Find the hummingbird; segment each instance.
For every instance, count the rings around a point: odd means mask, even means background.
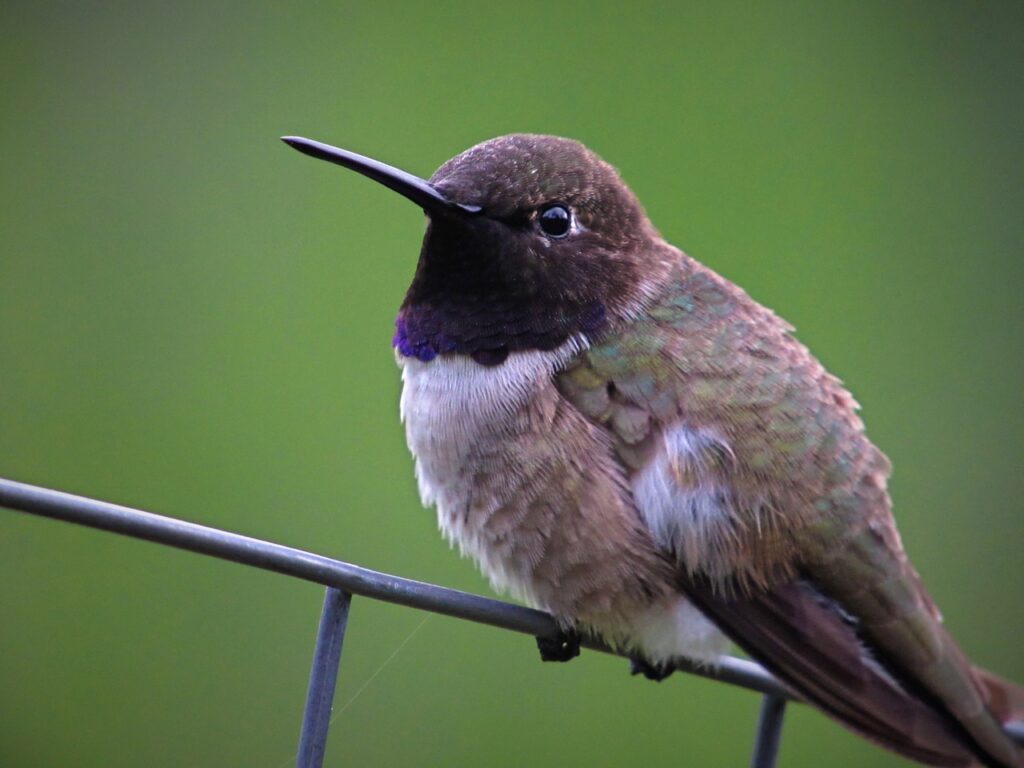
[[[482,142],[444,163],[428,180],[350,151],[300,137],[282,137],[294,149],[368,176],[418,205],[428,217],[418,264],[398,313],[392,342],[402,378],[400,410],[423,504],[435,507],[443,536],[475,561],[496,589],[552,614],[563,629],[562,637],[537,641],[546,660],[567,660],[577,653],[580,633],[598,638],[632,656],[635,670],[660,680],[680,657],[711,665],[731,641],[769,670],[799,697],[873,742],[920,763],[938,766],[1024,766],[1024,757],[1002,725],[1024,714],[1024,690],[972,665],[950,635],[901,544],[886,487],[891,463],[867,438],[854,398],[793,335],[793,328],[734,284],[665,241],[616,170],[579,142],[554,136],[514,134]]]

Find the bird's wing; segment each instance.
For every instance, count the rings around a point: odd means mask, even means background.
[[[974,764],[974,756],[948,717],[923,700],[911,695],[870,652],[840,611],[810,582],[798,580],[764,590],[724,598],[705,581],[687,578],[683,586],[691,600],[741,647],[805,699],[860,734],[911,759],[937,766],[968,766]]]
[[[618,458],[629,473],[637,509],[657,541],[678,559],[681,588],[739,645],[805,698],[853,729],[909,757],[937,765],[966,765],[979,758],[996,765],[1021,766],[1021,756],[986,705],[986,694],[963,655],[942,628],[940,618],[904,554],[891,519],[886,484],[889,462],[866,438],[852,398],[789,333],[789,327],[738,289],[703,267],[687,262],[675,281],[631,323],[592,346],[558,377],[559,390],[578,410],[610,431]]]

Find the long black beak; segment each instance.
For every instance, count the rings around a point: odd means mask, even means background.
[[[482,209],[478,206],[455,203],[449,200],[425,180],[386,164],[350,151],[305,138],[293,136],[286,136],[281,139],[290,146],[306,155],[331,162],[355,171],[402,195],[418,205],[428,214],[478,214]]]

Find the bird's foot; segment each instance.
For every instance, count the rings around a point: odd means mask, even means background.
[[[652,664],[644,658],[638,656],[630,657],[630,675],[642,675],[649,680],[660,682],[671,675],[675,670],[673,666],[669,664]]]
[[[543,662],[566,662],[580,655],[580,635],[573,630],[565,631],[560,630],[556,636],[536,637],[537,646]]]

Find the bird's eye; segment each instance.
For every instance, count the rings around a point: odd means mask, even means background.
[[[538,218],[540,229],[548,236],[552,238],[563,238],[568,234],[571,228],[572,218],[570,211],[566,206],[559,204],[553,204],[545,207],[540,210]]]

